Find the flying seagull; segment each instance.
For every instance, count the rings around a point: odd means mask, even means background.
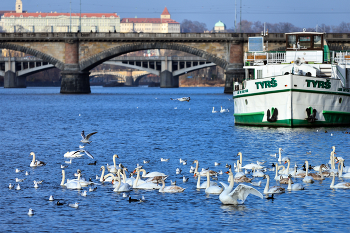
[[[95,159],[94,158],[88,151],[84,150],[77,150],[79,151],[75,151],[73,154],[73,155],[80,152],[80,153],[84,153],[90,157],[91,159]]]
[[[187,101],[188,103],[190,101],[190,97],[183,97],[181,98],[175,98],[177,99],[169,98],[172,100],[177,100],[181,102]]]
[[[88,140],[90,139],[89,138],[93,135],[97,133],[98,132],[95,132],[91,133],[86,136],[85,135],[84,131],[82,131],[81,135],[82,137],[81,143],[82,141],[82,143],[86,143],[90,144],[92,142]]]

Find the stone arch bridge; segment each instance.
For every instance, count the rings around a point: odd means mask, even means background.
[[[61,88],[60,93],[90,93],[89,72],[91,69],[102,63],[115,57],[135,51],[151,49],[165,49],[181,51],[198,56],[221,67],[225,70],[225,93],[231,93],[233,81],[244,78],[243,61],[243,53],[244,49],[247,45],[247,40],[249,36],[259,36],[259,34],[227,33],[112,33],[0,33],[0,49],[9,49],[22,52],[39,58],[60,69],[62,75]],[[268,39],[270,50],[273,46],[280,47],[285,44],[285,34],[270,34],[264,40]],[[341,44],[348,43],[350,39],[347,34],[343,35],[327,38],[328,43],[336,43]],[[168,75],[161,75],[161,86],[166,87],[173,87],[166,85],[173,83],[171,79]]]

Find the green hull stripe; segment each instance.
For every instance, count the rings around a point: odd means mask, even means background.
[[[325,111],[324,109],[323,114],[339,114],[350,115],[350,112],[346,112],[332,111]]]
[[[233,99],[238,98],[246,97],[250,96],[261,95],[277,93],[286,92],[299,92],[312,93],[323,94],[340,95],[350,96],[350,93],[339,92],[335,92],[317,91],[310,90],[296,89],[287,89],[283,90],[269,91],[259,93],[245,94],[237,96],[233,96]]]
[[[323,111],[323,115],[326,121],[327,122],[342,123],[346,124],[350,124],[350,113],[348,112],[329,111]]]
[[[260,114],[264,115],[264,112],[262,111],[260,112],[246,113],[236,113],[234,114],[235,118],[237,116],[243,116],[258,115],[262,115]]]

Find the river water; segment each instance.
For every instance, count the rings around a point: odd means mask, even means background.
[[[130,232],[135,230],[164,232],[220,232],[237,231],[284,232],[288,231],[311,232],[319,231],[332,232],[349,232],[350,190],[330,190],[331,179],[327,178],[322,182],[317,181],[313,184],[305,184],[306,190],[289,192],[275,196],[274,200],[263,199],[250,195],[242,206],[223,206],[216,195],[208,195],[196,189],[196,181],[189,171],[193,161],[197,158],[200,168],[227,171],[224,164],[236,162],[239,150],[243,155],[243,165],[258,161],[266,161],[267,168],[278,161],[269,154],[278,153],[278,147],[283,148],[283,155],[291,158],[292,166],[296,163],[301,167],[306,158],[312,166],[328,163],[332,145],[336,147],[336,155],[347,159],[349,148],[349,128],[321,128],[303,129],[243,127],[234,125],[232,95],[223,94],[223,88],[188,88],[166,89],[141,87],[133,88],[114,88],[92,87],[92,95],[59,95],[59,88],[0,89],[1,109],[0,134],[1,138],[0,155],[1,176],[0,203],[0,232],[93,232],[97,231]],[[72,178],[77,169],[81,169],[85,177],[95,180],[95,176],[101,174],[100,166],[113,163],[112,156],[118,154],[117,164],[121,163],[132,171],[138,162],[148,171],[160,171],[169,175],[167,186],[176,179],[177,185],[187,189],[182,193],[172,194],[155,191],[134,190],[130,192],[132,198],[145,197],[146,201],[141,203],[129,203],[121,194],[113,192],[110,183],[98,184],[96,192],[88,192],[86,198],[80,195],[82,191],[70,190],[61,187],[61,166],[69,159],[63,157],[65,152],[79,149],[82,129],[86,132],[99,132],[90,138],[93,142],[85,147],[97,160],[97,166],[87,165],[94,161],[86,156],[76,159],[65,170],[67,178]],[[29,168],[32,150],[39,160],[46,162],[46,167]],[[25,179],[21,184],[21,190],[8,189],[9,183],[15,184],[15,178]],[[47,200],[51,194],[66,205],[60,206]],[[212,107],[220,111],[220,106],[230,109],[229,113],[212,113]],[[190,96],[190,102],[180,102],[169,99]],[[228,183],[226,173],[218,176],[218,181]],[[44,180],[36,190],[33,186],[33,180]],[[79,201],[79,209],[74,209],[67,205]],[[262,193],[266,182],[264,179],[261,186],[255,188]],[[31,218],[27,214],[30,207],[36,212]],[[179,164],[180,158],[188,160],[187,165]],[[183,175],[191,178],[185,184],[182,180]],[[182,168],[182,175],[176,175],[176,168]],[[169,162],[161,162],[159,158],[169,158]],[[150,164],[143,164],[142,160],[150,160]],[[213,162],[221,162],[216,168]],[[24,172],[14,173],[16,168]],[[271,178],[275,173],[267,171]],[[24,170],[31,173],[26,177]],[[342,181],[336,177],[336,183]]]

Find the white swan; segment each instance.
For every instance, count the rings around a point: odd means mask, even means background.
[[[303,182],[308,183],[314,183],[314,179],[310,176],[308,176],[308,169],[309,165],[308,167],[308,161],[305,161],[306,167],[306,172],[305,176],[303,180]]]
[[[258,191],[252,187],[246,185],[240,184],[231,192],[231,189],[232,191],[234,185],[233,176],[232,172],[229,172],[229,176],[231,176],[230,182],[229,186],[220,181],[220,184],[225,188],[219,196],[219,200],[224,204],[229,204],[234,205],[243,204],[249,194],[252,194],[261,198],[263,198],[263,195]],[[241,200],[240,202],[237,200]]]
[[[210,176],[214,176],[217,175],[217,172],[216,172],[212,170],[201,169],[203,170],[200,172],[201,177],[202,176],[206,176],[206,173],[209,172]],[[194,160],[193,164],[194,163],[196,163],[196,166],[194,172],[195,174],[199,172],[198,171],[199,164],[198,160]]]
[[[297,190],[303,190],[305,189],[303,185],[299,183],[294,184],[290,183],[292,182],[291,179],[292,176],[290,174],[288,177],[288,185],[287,189],[288,191]]]
[[[113,180],[111,176],[104,175],[105,171],[105,167],[103,166],[101,166],[100,170],[102,170],[102,172],[100,178],[100,182],[112,182],[112,180]]]
[[[141,169],[139,170],[143,172],[142,175],[143,178],[151,178],[157,176],[162,176],[167,177],[167,175],[163,173],[155,171],[156,172],[153,172],[147,173],[145,169]]]
[[[280,172],[277,172],[281,169],[280,168],[284,169],[281,171],[284,171],[285,169],[286,168],[282,165],[275,164],[277,165],[275,165],[276,167],[276,173],[274,179],[276,180],[280,180],[281,176],[283,177],[281,178],[287,178],[288,176],[283,174],[281,175],[277,174]]]
[[[121,169],[118,170],[118,174],[117,178],[118,182],[117,188],[116,186],[113,191],[116,192],[127,192],[131,191],[130,186],[128,183],[121,183],[120,174],[121,176]]]
[[[282,162],[281,150],[282,151],[284,150],[281,148],[279,148],[279,155],[278,162]]]
[[[117,154],[114,154],[113,156],[113,160],[114,166],[107,166],[108,171],[115,174],[116,173],[118,172],[118,168],[117,170],[115,158],[119,158]]]
[[[213,107],[212,113],[217,113],[219,111],[215,111],[215,108]]]
[[[29,154],[33,156],[33,158],[30,164],[30,167],[34,167],[43,166],[47,164],[41,161],[35,160],[36,156],[35,158],[35,154],[36,153],[32,152]]]
[[[82,187],[80,181],[80,172],[78,175],[78,179],[73,181],[67,182],[65,185],[66,188],[69,189],[81,189]]]
[[[165,181],[163,180],[161,180],[162,184],[162,186],[159,190],[159,192],[174,193],[176,193],[183,192],[185,189],[181,187],[175,185],[173,186],[166,186],[165,188]]]
[[[203,182],[201,185],[200,181],[201,183],[201,176],[199,172],[197,172],[193,175],[196,177],[197,177],[197,183],[196,188],[199,189],[206,189],[207,187],[207,181]],[[210,185],[217,185],[217,183],[213,182],[211,182]]]
[[[267,179],[266,185],[263,193],[266,194],[275,194],[284,193],[285,191],[285,189],[283,187],[279,186],[274,186],[270,188],[269,185],[270,179],[269,175],[265,175],[264,178],[265,179]]]
[[[258,170],[257,171],[254,167],[252,176],[255,177],[263,177],[265,175],[262,171]]]
[[[344,159],[340,159],[339,162],[340,160],[340,171],[338,176],[341,178],[350,178],[350,173],[345,173],[343,176],[343,169],[344,163]]]
[[[229,112],[229,109],[223,109],[221,105],[221,108],[220,113],[224,113]]]
[[[123,183],[127,183],[131,186],[133,186],[133,181],[134,183],[135,179],[134,177],[127,178],[126,176],[126,172],[127,168],[124,167],[123,170],[122,179],[123,177]]]
[[[149,182],[145,182],[142,184],[137,183],[139,182],[139,178],[140,177],[139,175],[140,171],[138,168],[137,170],[137,177],[133,185],[133,188],[136,189],[148,189],[146,190],[160,189],[160,185]]]
[[[222,194],[220,193],[224,190],[222,188],[216,185],[209,185],[211,184],[210,180],[210,176],[208,172],[207,175],[207,185],[205,191],[205,193],[210,194]],[[200,179],[199,177],[198,179]]]
[[[288,164],[286,169],[279,172],[279,174],[283,175],[287,175],[287,176],[293,172],[291,172],[289,171],[290,167],[290,159],[288,158],[286,158],[285,163],[289,163]]]
[[[332,179],[332,184],[331,182],[330,188],[335,189],[349,189],[350,187],[350,183],[345,182],[339,183],[335,185],[334,186],[335,179],[335,175],[336,174],[332,173],[333,178]]]

